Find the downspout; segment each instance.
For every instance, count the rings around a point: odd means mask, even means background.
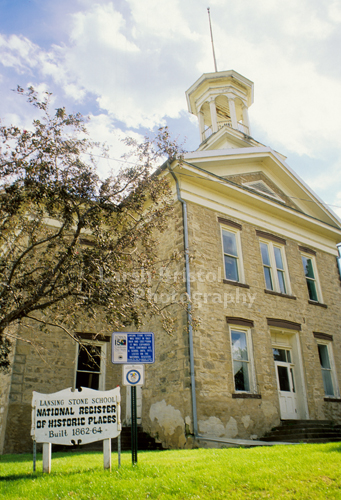
[[[191,390],[192,402],[193,424],[193,432],[196,439],[198,435],[197,414],[196,394],[195,377],[194,365],[193,342],[192,315],[191,312],[191,297],[190,278],[189,255],[188,229],[187,210],[187,206],[186,201],[181,198],[179,183],[179,181],[167,161],[167,165],[170,172],[175,181],[178,201],[182,204],[183,214],[183,229],[184,239],[185,261],[186,291],[189,301],[187,309],[187,319],[188,329],[189,347],[190,369]]]
[[[338,254],[337,261],[339,272],[340,278],[341,280],[341,243],[340,243],[336,245],[338,250]]]

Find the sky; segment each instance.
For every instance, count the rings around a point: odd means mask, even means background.
[[[168,125],[172,135],[185,144],[185,149],[192,152],[200,145],[197,118],[189,114],[184,93],[202,74],[214,71],[207,7],[211,8],[211,17],[218,71],[233,69],[254,82],[254,103],[249,109],[252,136],[258,141],[284,154],[290,167],[341,217],[341,0],[222,0],[19,0],[0,0],[0,115],[3,125],[12,123],[28,128],[35,114],[23,98],[11,91],[19,85],[25,88],[31,84],[39,91],[53,92],[52,107],[66,106],[68,112],[79,112],[90,117],[88,128],[91,138],[109,144],[110,158],[100,163],[100,174],[116,167],[125,151],[122,139],[127,135],[139,138],[160,126]]]

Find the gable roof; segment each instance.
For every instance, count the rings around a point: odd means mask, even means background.
[[[266,146],[253,147],[243,148],[198,151],[186,154],[184,158],[187,163],[194,167],[211,174],[228,184],[232,182],[227,178],[233,174],[262,171],[286,196],[293,200],[300,213],[341,230],[341,220],[311,189],[290,167],[286,162],[283,156]],[[264,193],[256,192],[249,187],[232,181],[235,188],[243,191],[250,196],[253,190],[252,196],[270,198]],[[271,202],[286,206],[292,210],[294,209],[281,201],[272,198]]]

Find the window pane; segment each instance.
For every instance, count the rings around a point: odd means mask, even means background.
[[[272,280],[271,276],[271,272],[270,268],[266,267],[264,267],[264,275],[265,279],[266,289],[271,290],[273,290]]]
[[[274,348],[273,351],[274,359],[275,361],[279,361],[286,362],[287,360],[286,355],[286,351],[283,349],[278,349]]]
[[[235,281],[239,281],[239,276],[238,272],[237,259],[233,257],[230,257],[225,255],[225,278],[231,280]]]
[[[307,281],[308,292],[310,300],[317,301],[319,301],[318,300],[315,281],[314,281],[310,279],[305,280]]]
[[[287,360],[290,364],[291,362],[291,352],[287,350],[286,352],[287,356]]]
[[[232,255],[237,257],[237,251],[236,236],[234,233],[226,232],[228,231],[223,231],[223,242],[224,254],[227,254]]]
[[[78,365],[77,369],[89,372],[100,372],[101,355],[101,349],[99,346],[89,345],[80,346],[79,350],[78,361]]]
[[[270,260],[269,256],[268,247],[265,243],[260,243],[261,252],[263,265],[270,266]]]
[[[305,274],[305,276],[310,278],[315,279],[313,268],[312,261],[311,259],[304,256],[302,256],[302,260]]]
[[[288,370],[286,366],[277,366],[278,374],[280,389],[282,391],[290,392],[290,385],[289,381]]]
[[[331,369],[327,345],[319,344],[318,345],[318,349],[321,367],[327,369]]]
[[[80,389],[78,388],[83,387],[91,388],[97,390],[99,389],[99,374],[97,373],[93,373],[77,372],[76,381],[76,389]]]
[[[280,248],[276,247],[274,247],[274,252],[276,264],[277,269],[281,269],[282,270],[284,269],[281,252]]]
[[[250,391],[250,386],[248,368],[248,363],[239,361],[234,361],[233,365],[234,367],[234,372],[235,390],[238,391]]]
[[[324,389],[326,397],[327,396],[334,396],[333,384],[332,383],[331,371],[322,369],[322,374]]]
[[[332,380],[330,360],[328,350],[328,345],[318,344],[318,350],[320,362],[322,370],[322,375],[325,395],[330,396],[334,396],[334,393]]]
[[[246,338],[246,334],[243,332],[233,331],[231,332],[232,344],[232,356],[234,360],[248,360],[247,345]]]
[[[290,369],[292,384],[294,394],[296,392],[295,390],[295,386],[294,377],[293,370],[292,368]]]
[[[286,293],[286,289],[284,276],[284,272],[279,270],[277,272],[278,277],[279,287],[280,292],[284,294]]]

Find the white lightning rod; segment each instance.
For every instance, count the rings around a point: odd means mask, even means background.
[[[213,38],[212,28],[211,24],[210,9],[209,7],[207,8],[209,21],[210,31],[211,39],[213,55],[215,71],[215,72],[219,71],[217,69],[217,66],[215,52]]]

